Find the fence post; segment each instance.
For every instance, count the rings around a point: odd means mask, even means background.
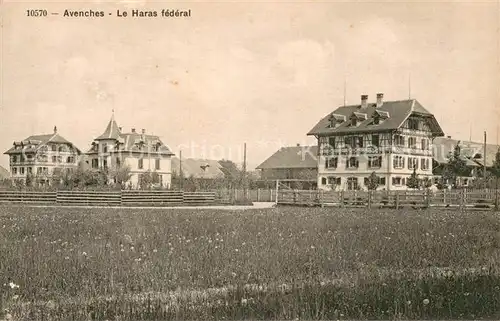
[[[395,191],[395,208],[398,209],[399,209],[399,205],[400,201],[399,196],[400,195],[399,191]]]
[[[367,203],[368,209],[371,209],[372,205],[372,190],[369,190],[368,193],[368,201]]]
[[[424,195],[425,195],[424,198],[425,196],[424,202],[425,200],[425,206],[426,208],[430,208],[430,193],[431,193],[430,189],[426,189]]]
[[[257,191],[257,202],[260,202],[260,188],[258,188]]]
[[[447,203],[446,190],[446,189],[447,188],[443,189],[443,202],[446,207]]]
[[[344,192],[342,189],[340,192],[340,206],[343,207],[344,207]]]

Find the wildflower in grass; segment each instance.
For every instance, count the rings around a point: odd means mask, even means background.
[[[236,247],[235,252],[239,252],[239,248],[238,250]]]
[[[82,256],[87,256],[87,253],[86,252],[82,252]]]
[[[19,288],[19,285],[16,284],[12,282],[10,282],[9,285],[10,288],[13,289]]]
[[[157,249],[153,249],[153,253],[157,253]]]
[[[407,305],[411,305],[412,302],[409,300],[407,301]]]
[[[424,299],[423,302],[424,305],[428,305],[430,303],[429,299]]]
[[[241,300],[241,304],[244,305],[246,305],[248,301],[246,298],[242,298]]]

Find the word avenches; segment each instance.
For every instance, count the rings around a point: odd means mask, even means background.
[[[177,10],[169,9],[171,10],[162,9],[160,13],[160,16],[165,17],[190,17],[191,15],[191,10]],[[158,17],[159,15],[157,11],[146,11],[135,9],[131,11],[131,16],[134,17]],[[123,11],[117,10],[117,14],[116,12],[117,17],[126,17],[129,15],[128,11]]]
[[[66,17],[104,17],[105,14],[104,11],[85,10],[86,11],[75,11],[66,9],[64,12],[63,16]]]

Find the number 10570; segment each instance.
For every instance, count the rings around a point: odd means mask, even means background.
[[[41,9],[30,9],[26,11],[28,17],[43,17],[47,16],[47,10]]]

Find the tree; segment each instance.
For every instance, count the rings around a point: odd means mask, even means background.
[[[432,187],[433,183],[432,179],[428,178],[430,177],[425,177],[425,178],[421,180],[421,186],[422,186],[427,189],[431,187]]]
[[[496,153],[494,162],[491,169],[490,170],[491,174],[494,176],[495,180],[495,209],[498,210],[498,186],[500,175],[500,148],[499,148]]]
[[[376,190],[380,184],[381,180],[380,177],[377,176],[375,172],[372,172],[368,178],[367,182],[367,186],[368,190]]]
[[[416,169],[414,169],[412,174],[411,175],[407,180],[406,186],[409,188],[414,189],[419,189],[420,187],[420,181],[416,172]]]
[[[152,184],[153,184],[153,177],[151,171],[148,170],[148,171],[144,173],[139,176],[139,185],[141,189],[150,189]]]
[[[34,176],[32,173],[27,173],[26,178],[25,184],[28,188],[33,186]]]
[[[114,170],[112,174],[112,178],[114,179],[115,183],[119,185],[123,190],[126,186],[126,183],[131,179],[132,175],[130,166],[123,166]]]
[[[449,158],[448,162],[445,166],[443,171],[442,176],[445,181],[450,181],[455,189],[458,184],[457,180],[459,176],[464,176],[468,175],[468,169],[466,161],[461,157],[461,150],[459,144],[457,143],[452,154]]]

